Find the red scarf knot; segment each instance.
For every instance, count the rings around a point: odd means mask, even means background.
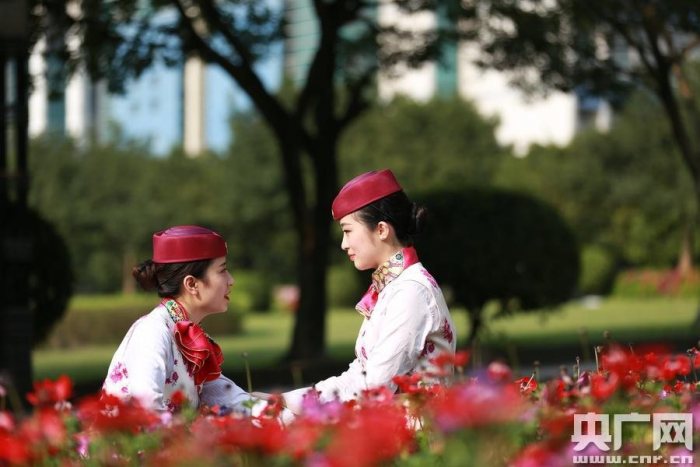
[[[217,379],[221,374],[221,366],[223,362],[223,355],[219,346],[206,333],[199,325],[189,320],[186,310],[175,299],[164,299],[163,303],[175,323],[174,335],[177,346],[183,356],[188,372],[192,375],[197,386],[205,382]]]

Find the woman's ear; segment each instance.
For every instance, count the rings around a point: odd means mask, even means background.
[[[384,221],[380,221],[377,225],[376,230],[380,240],[386,240],[388,239],[391,232],[392,226],[388,223]]]
[[[192,295],[197,295],[198,291],[197,279],[191,275],[187,275],[183,280],[183,289],[185,293]]]

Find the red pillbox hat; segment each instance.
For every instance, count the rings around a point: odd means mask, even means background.
[[[338,220],[347,215],[375,201],[402,190],[402,189],[391,170],[387,169],[373,171],[362,174],[354,178],[345,184],[332,203],[332,215],[334,220]]]
[[[169,227],[171,228],[153,234],[153,255],[152,262],[157,263],[177,263],[216,258],[226,256],[227,248],[225,240],[217,233],[207,228],[191,225]]]

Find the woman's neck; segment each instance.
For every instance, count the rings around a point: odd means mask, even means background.
[[[175,300],[182,305],[185,309],[189,317],[189,320],[199,325],[204,316],[204,315],[200,310],[195,301],[188,295],[181,295],[175,298]]]

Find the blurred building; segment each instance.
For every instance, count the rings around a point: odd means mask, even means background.
[[[105,82],[93,82],[83,70],[68,78],[62,75],[58,64],[52,64],[46,53],[46,41],[41,39],[37,44],[30,58],[29,68],[33,86],[29,106],[29,136],[48,134],[67,136],[82,142],[136,141],[146,144],[154,154],[164,154],[181,145],[188,154],[195,155],[207,150],[224,151],[231,142],[230,117],[237,110],[248,108],[250,104],[247,98],[237,87],[231,78],[217,67],[204,65],[197,57],[190,57],[182,67],[170,68],[157,63],[137,79],[127,83],[123,94],[109,93]],[[260,64],[272,86],[277,86],[280,78],[279,58]]]
[[[474,64],[479,50],[471,44],[461,44],[443,49],[441,62],[429,62],[418,68],[401,70],[398,74],[380,74],[378,81],[378,93],[381,99],[388,100],[398,94],[405,95],[420,101],[425,101],[437,96],[448,98],[456,95],[471,101],[484,116],[497,118],[499,122],[496,137],[501,144],[512,145],[516,152],[523,155],[531,144],[567,144],[579,129],[591,126],[604,130],[610,126],[611,112],[607,104],[594,96],[553,92],[546,98],[529,98],[509,83],[508,73],[490,70],[481,70]],[[312,0],[286,0],[287,36],[284,63],[286,72],[297,82],[302,79],[311,61],[313,52],[318,42],[318,26],[314,20]],[[398,10],[395,4],[381,1],[377,11],[377,18],[381,25],[397,24],[405,28],[429,29],[434,28],[447,19],[441,10],[407,15]]]
[[[194,155],[208,149],[223,152],[231,142],[230,117],[235,111],[251,107],[249,100],[228,75],[217,67],[204,65],[197,57],[190,57],[181,68],[172,68],[156,65],[127,85],[125,95],[110,94],[104,83],[94,83],[81,71],[67,79],[61,76],[60,68],[47,59],[45,41],[39,41],[30,59],[30,70],[33,86],[29,107],[30,116],[29,131],[31,136],[48,133],[66,135],[81,141],[113,141],[134,140],[145,142],[154,153],[165,154],[177,145]],[[473,64],[478,52],[474,46],[461,44],[443,50],[443,61],[427,63],[416,69],[407,69],[396,75],[381,74],[378,78],[378,95],[386,101],[399,93],[423,101],[439,96],[447,98],[457,96],[470,100],[484,116],[498,118],[497,138],[500,143],[513,146],[517,153],[524,153],[532,143],[566,145],[578,130],[592,125],[602,130],[610,125],[610,110],[604,102],[592,96],[554,92],[545,98],[531,100],[510,84],[507,73],[480,69]],[[282,48],[258,67],[267,87],[276,90],[284,75],[298,83],[304,80],[319,40],[319,32],[311,0],[284,0],[287,37]],[[381,1],[374,13],[382,24],[399,24],[415,28],[433,28],[445,19],[440,11],[406,15],[398,11],[392,3]]]

